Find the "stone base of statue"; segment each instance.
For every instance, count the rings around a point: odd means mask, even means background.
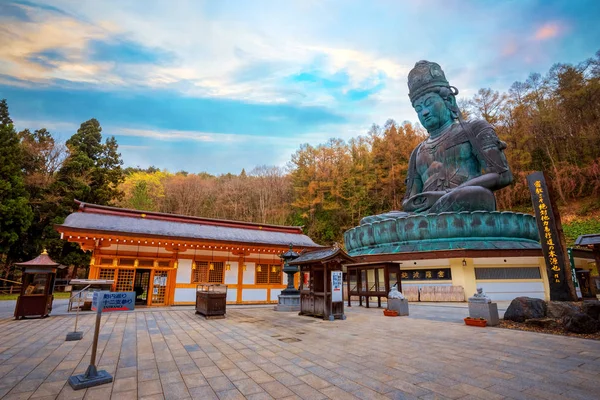
[[[524,213],[490,211],[466,211],[462,212],[445,212],[437,214],[412,214],[400,217],[384,219],[358,226],[345,232],[344,239],[348,254],[352,256],[374,254],[463,249],[540,249],[539,238],[535,217]]]
[[[275,311],[291,312],[295,311],[296,312],[300,312],[300,293],[296,294],[280,294],[278,297],[278,304],[274,308]]]
[[[408,316],[409,314],[409,309],[408,300],[406,299],[388,299],[387,304],[387,309],[392,310],[394,310],[398,312],[398,316]]]
[[[469,312],[469,317],[474,318],[483,318],[487,320],[487,326],[497,326],[499,323],[499,315],[498,311],[497,304],[492,302],[487,302],[490,300],[486,298],[483,302],[481,298],[469,298],[468,304]]]

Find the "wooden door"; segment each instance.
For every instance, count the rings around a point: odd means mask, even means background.
[[[168,271],[164,270],[155,270],[153,275],[152,282],[152,299],[151,301],[153,306],[160,305],[165,305],[167,299]]]

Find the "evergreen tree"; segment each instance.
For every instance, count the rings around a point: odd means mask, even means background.
[[[0,107],[0,255],[3,259],[5,268],[12,261],[8,255],[10,249],[17,241],[20,235],[27,230],[32,220],[32,212],[28,202],[28,196],[25,188],[21,166],[22,153],[18,137],[10,117],[6,100],[0,100]]]

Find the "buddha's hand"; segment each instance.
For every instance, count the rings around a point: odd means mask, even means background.
[[[403,207],[405,211],[420,212],[425,211],[432,207],[441,197],[447,193],[446,191],[427,191],[415,195],[411,197],[404,203]]]

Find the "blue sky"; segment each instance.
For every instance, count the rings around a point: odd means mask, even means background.
[[[152,166],[177,171],[220,173],[248,171],[259,165],[285,165],[302,143],[320,144],[332,137],[347,139],[366,133],[373,122],[381,125],[388,119],[418,121],[408,99],[406,82],[408,71],[422,58],[440,63],[451,84],[459,88],[461,97],[470,98],[482,86],[505,92],[515,80],[525,80],[531,72],[545,73],[554,62],[580,62],[600,49],[600,1],[563,1],[371,0],[287,0],[218,0],[22,1],[0,0],[0,98],[7,98],[17,129],[45,127],[64,141],[73,134],[81,122],[94,117],[100,121],[104,134],[116,137],[126,166]]]

